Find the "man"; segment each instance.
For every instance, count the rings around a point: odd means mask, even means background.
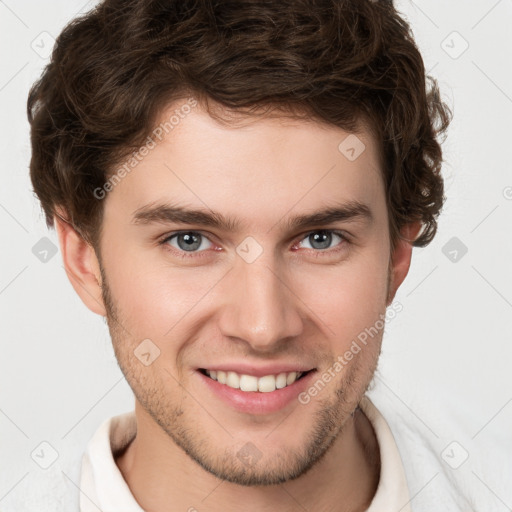
[[[107,0],[66,27],[58,39],[49,66],[31,91],[28,104],[32,133],[31,178],[49,224],[57,229],[66,272],[75,290],[89,309],[107,319],[117,360],[135,396],[135,411],[106,421],[94,436],[83,459],[80,504],[81,511],[270,510],[352,511],[408,511],[412,497],[400,454],[387,422],[365,394],[377,367],[386,312],[409,269],[413,246],[424,247],[433,239],[444,198],[439,137],[447,128],[450,116],[433,79],[427,84],[423,62],[406,24],[389,1],[194,1]]]

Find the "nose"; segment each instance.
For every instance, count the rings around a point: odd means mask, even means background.
[[[219,328],[224,336],[244,340],[254,351],[267,352],[278,350],[280,345],[301,334],[303,330],[303,320],[300,314],[300,298],[294,294],[288,273],[284,272],[282,268],[273,261],[273,257],[263,254],[256,261],[249,263],[237,257],[233,268],[222,282],[222,296],[227,299],[222,301],[223,305],[219,320]]]

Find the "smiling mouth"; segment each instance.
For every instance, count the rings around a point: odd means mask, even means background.
[[[273,375],[267,375],[260,377],[244,374],[240,374],[230,371],[199,369],[202,374],[225,385],[234,389],[238,389],[245,392],[272,392],[290,386],[295,382],[302,378],[313,370],[302,372],[285,372]]]

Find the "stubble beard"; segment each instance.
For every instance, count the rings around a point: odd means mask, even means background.
[[[172,400],[163,383],[173,381],[169,372],[154,364],[154,371],[158,371],[160,375],[144,375],[145,368],[132,353],[138,342],[127,339],[127,332],[123,327],[123,321],[113,298],[103,267],[100,262],[102,281],[102,294],[107,316],[107,322],[118,364],[140,405],[173,441],[181,449],[204,470],[220,479],[244,486],[271,486],[293,480],[305,474],[321,461],[352,419],[362,397],[371,385],[380,353],[380,339],[372,341],[379,344],[378,354],[363,363],[354,359],[346,369],[347,375],[341,379],[335,391],[323,390],[327,395],[300,407],[316,405],[309,431],[303,435],[304,439],[300,449],[286,448],[280,451],[273,450],[268,454],[263,446],[256,447],[262,452],[261,460],[252,466],[245,465],[233,446],[216,448],[215,438],[196,426],[200,424],[188,415],[182,399],[182,404]]]

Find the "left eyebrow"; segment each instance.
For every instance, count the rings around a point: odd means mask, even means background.
[[[240,219],[226,217],[221,213],[206,209],[193,209],[171,204],[153,204],[141,207],[134,212],[132,222],[136,224],[169,223],[174,223],[190,225],[202,225],[216,228],[221,230],[233,232],[240,231],[244,225]],[[322,226],[341,221],[363,221],[371,225],[374,219],[372,212],[369,206],[358,201],[348,201],[348,202],[313,212],[292,217],[285,221],[285,228],[289,230],[303,229],[312,226]]]
[[[322,226],[341,221],[363,221],[370,225],[373,221],[373,216],[372,211],[369,206],[358,201],[350,201],[341,205],[328,208],[311,213],[301,215],[290,218],[285,223],[286,228],[290,230],[296,230],[306,228],[312,226]]]

